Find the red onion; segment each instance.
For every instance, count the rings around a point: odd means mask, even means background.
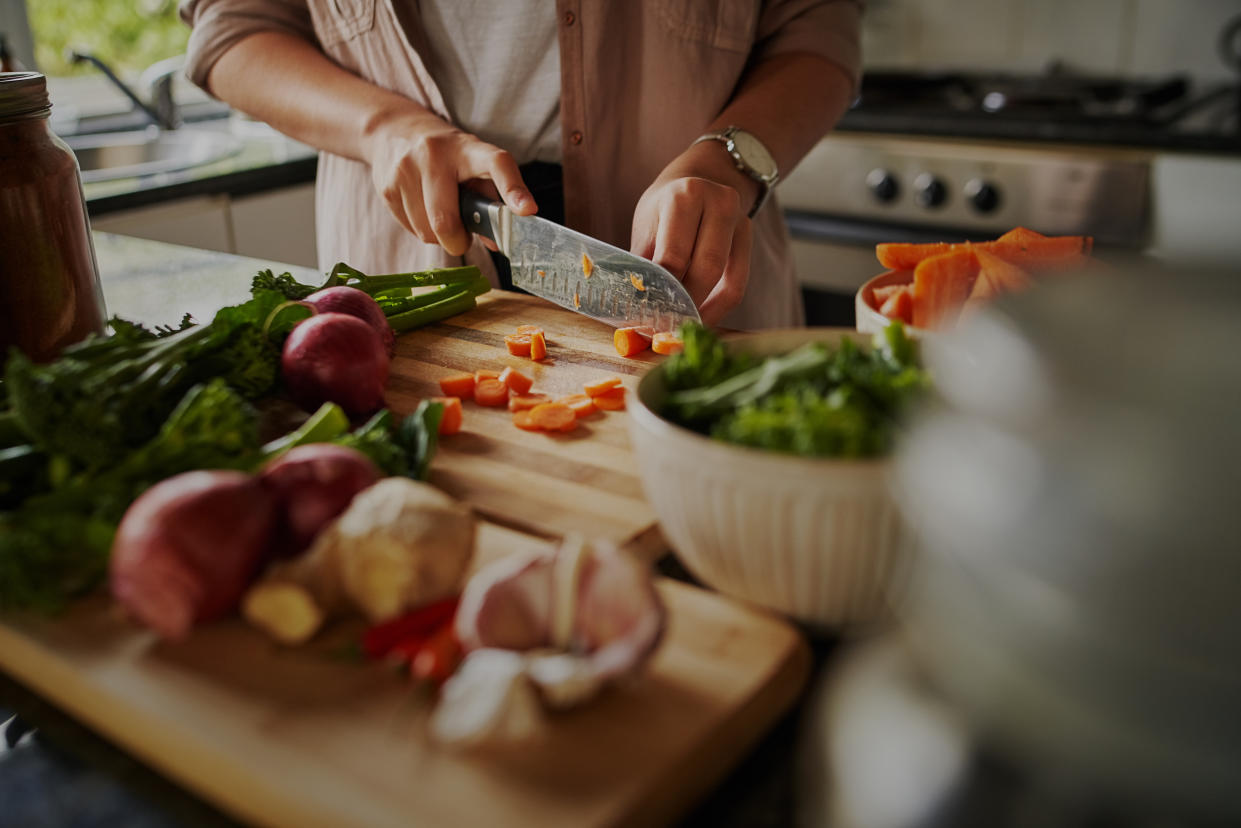
[[[327,401],[335,402],[351,415],[365,415],[384,406],[384,391],[389,369],[389,360],[379,336],[370,325],[356,317],[334,312],[317,314],[297,324],[285,341],[282,357],[282,372],[285,385],[292,398],[306,410],[313,411]]]
[[[132,503],[120,522],[111,553],[111,592],[131,615],[166,638],[184,637],[194,623],[213,620],[233,611],[266,555],[276,526],[276,500],[253,477],[237,471],[190,471],[167,479],[150,488]]]
[[[391,356],[394,351],[395,335],[380,306],[370,295],[359,289],[347,286],[335,286],[317,291],[309,296],[304,301],[313,306],[317,313],[337,312],[357,317],[368,323],[379,334],[387,354]]]
[[[355,449],[329,443],[315,443],[295,447],[266,465],[260,474],[260,481],[274,496],[281,514],[277,553],[281,556],[294,556],[305,550],[322,528],[344,511],[356,494],[382,478],[381,472],[367,456]]]

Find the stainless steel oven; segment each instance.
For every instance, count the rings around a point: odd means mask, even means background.
[[[820,143],[779,187],[811,324],[853,325],[853,296],[864,281],[880,271],[873,245],[885,241],[947,241],[992,238],[1017,225],[1049,234],[1093,235],[1099,255],[1117,259],[1148,254],[1157,244],[1176,247],[1181,240],[1168,237],[1166,216],[1213,212],[1204,206],[1213,195],[1241,224],[1241,191],[1228,185],[1185,187],[1161,180],[1161,170],[1177,168],[1164,160],[1198,156],[1217,160],[1241,182],[1241,134],[1238,130],[1239,87],[1198,90],[1182,77],[1147,81],[1086,78],[1055,71],[1036,76],[871,74],[865,78],[859,100],[834,133]],[[1189,203],[1172,205],[1168,200],[1178,196]]]

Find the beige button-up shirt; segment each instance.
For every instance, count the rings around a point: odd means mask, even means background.
[[[858,0],[557,0],[561,70],[561,111],[566,222],[574,229],[628,249],[633,214],[640,196],[666,165],[698,137],[728,102],[749,61],[781,53],[808,52],[827,58],[856,82],[860,69]],[[422,56],[428,54],[415,2],[398,0],[182,0],[181,15],[192,27],[186,72],[202,87],[215,61],[238,40],[258,31],[281,30],[312,41],[337,64],[371,82],[404,95],[449,120],[443,97]],[[413,270],[459,263],[441,248],[424,244],[401,227],[374,189],[366,164],[323,152],[316,182],[318,255],[324,270],[339,260],[373,273]],[[744,302],[723,321],[729,327],[756,328],[799,325],[804,317],[778,198],[773,197],[755,217],[750,282]],[[476,241],[464,258],[495,278],[487,251]]]

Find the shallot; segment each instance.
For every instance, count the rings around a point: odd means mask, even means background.
[[[367,293],[357,288],[342,285],[322,289],[306,297],[303,301],[313,307],[317,313],[337,312],[357,317],[368,323],[379,335],[385,350],[389,356],[393,355],[395,344],[395,335],[380,305]]]
[[[306,410],[314,410],[327,401],[335,402],[351,415],[366,415],[384,406],[384,389],[388,378],[389,360],[380,337],[370,325],[358,318],[342,313],[328,312],[314,315],[296,325],[285,341],[282,357],[282,377],[290,396]]]

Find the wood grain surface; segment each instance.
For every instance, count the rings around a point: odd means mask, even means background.
[[[645,673],[581,708],[551,716],[545,738],[533,745],[508,752],[460,753],[437,747],[424,733],[431,699],[413,692],[407,679],[381,664],[347,662],[334,655],[348,629],[306,648],[281,649],[235,620],[202,627],[185,642],[167,644],[127,622],[105,596],[83,602],[58,620],[7,617],[0,625],[0,668],[161,772],[245,822],[276,826],[597,826],[666,824],[691,806],[790,705],[806,681],[809,659],[804,641],[792,627],[770,616],[685,584],[663,580],[658,588],[669,609],[669,632]],[[545,546],[546,541],[484,524],[477,549],[484,559]]]
[[[630,446],[628,415],[625,411],[599,412],[580,422],[577,430],[559,435],[516,429],[507,408],[491,408],[465,402],[463,432],[442,439],[432,469],[431,483],[468,502],[491,521],[545,537],[575,532],[639,549],[663,550],[654,512],[646,500]],[[661,357],[648,353],[638,358],[622,358],[614,350],[611,327],[530,296],[496,291],[481,297],[478,309],[399,337],[388,386],[388,405],[398,413],[410,412],[422,398],[439,395],[438,378],[455,373],[512,367],[535,379],[533,390],[557,397],[582,391],[585,382],[617,376],[632,393],[640,375]],[[548,340],[549,357],[541,363],[508,354],[503,338],[524,323],[543,326]]]

